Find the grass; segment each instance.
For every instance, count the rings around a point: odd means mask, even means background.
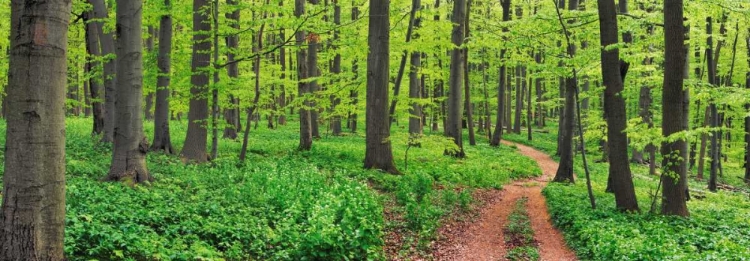
[[[505,257],[509,260],[539,260],[539,254],[533,237],[534,234],[526,208],[528,198],[523,197],[516,202],[513,210],[508,217],[508,223],[504,229],[505,235],[505,243],[508,248],[508,252]]]
[[[404,232],[404,249],[424,247],[432,239],[437,228],[447,215],[468,209],[472,201],[472,190],[479,188],[498,188],[512,180],[541,174],[533,161],[517,154],[515,150],[507,147],[493,148],[486,145],[466,146],[467,159],[456,159],[443,156],[445,141],[440,135],[427,135],[420,148],[409,148],[409,170],[403,169],[408,137],[404,129],[394,126],[392,140],[396,164],[405,175],[395,176],[361,168],[364,155],[364,137],[356,133],[340,137],[326,136],[316,141],[309,152],[297,152],[298,126],[293,124],[274,130],[262,127],[251,130],[248,160],[241,164],[237,159],[241,145],[238,141],[220,140],[218,158],[206,165],[184,165],[176,156],[150,153],[147,157],[148,168],[156,180],[152,185],[132,188],[120,183],[103,183],[98,180],[106,174],[111,160],[110,145],[97,143],[98,137],[90,136],[91,120],[82,118],[67,118],[66,123],[67,202],[65,252],[70,260],[382,260],[386,258],[384,237],[390,231]],[[186,131],[186,122],[172,122],[172,139],[178,151],[182,148]],[[151,137],[153,125],[148,121],[145,125],[147,136]],[[393,213],[393,219],[383,213]],[[0,130],[6,129],[3,121]]]
[[[724,191],[717,193],[706,192],[706,181],[689,180],[693,198],[687,203],[691,216],[687,218],[661,216],[649,213],[652,196],[656,190],[658,176],[648,176],[648,167],[631,164],[637,196],[642,213],[622,213],[615,210],[614,195],[604,192],[608,173],[608,165],[604,163],[596,163],[592,160],[602,157],[595,152],[595,144],[591,142],[587,145],[590,150],[590,167],[594,192],[599,207],[594,211],[589,207],[585,184],[582,174],[575,185],[568,185],[552,183],[544,190],[550,212],[556,226],[564,232],[568,245],[573,248],[580,259],[589,260],[750,260],[750,251],[747,247],[750,243],[750,199],[747,194]],[[538,147],[548,153],[554,154],[556,139],[556,126],[549,126],[550,134],[536,133],[533,142],[525,141],[525,135],[506,135],[507,139]],[[725,164],[725,179],[735,179],[741,172],[731,164]],[[576,159],[576,173],[583,174],[580,154]],[[657,211],[660,202],[656,200]]]

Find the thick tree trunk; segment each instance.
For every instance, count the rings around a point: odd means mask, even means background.
[[[390,138],[390,121],[388,113],[389,77],[389,8],[389,1],[370,1],[370,9],[368,42],[369,50],[368,58],[366,118],[366,147],[364,163],[364,169],[378,169],[395,174],[399,173],[394,163]]]
[[[207,148],[208,128],[207,124],[209,109],[208,103],[209,91],[209,76],[206,70],[210,65],[211,55],[211,42],[208,34],[211,30],[210,15],[204,10],[210,10],[211,6],[209,0],[193,0],[193,32],[200,32],[193,35],[193,49],[191,67],[192,74],[191,79],[190,97],[188,117],[188,128],[184,146],[180,154],[185,161],[198,163],[202,163],[208,160]]]
[[[603,82],[605,86],[605,109],[608,113],[607,124],[608,128],[607,133],[609,151],[611,156],[609,172],[609,176],[612,177],[617,210],[626,211],[639,211],[638,203],[636,198],[628,157],[626,129],[627,125],[625,100],[621,94],[624,89],[623,81],[620,70],[619,49],[607,49],[607,47],[618,44],[618,34],[617,13],[613,0],[598,0],[598,4],[602,53],[601,52]]]
[[[91,109],[93,116],[93,127],[92,134],[97,135],[102,134],[104,130],[105,115],[104,108],[101,101],[103,91],[101,78],[91,77],[88,82],[89,90],[89,95],[91,98]],[[96,61],[101,54],[99,43],[99,38],[96,23],[90,20],[94,17],[93,11],[84,12],[84,21],[86,24],[86,48],[89,55],[86,65],[87,71],[91,72],[95,68],[99,67],[100,62]]]
[[[507,72],[507,67],[505,63],[500,65],[499,73],[497,103],[496,123],[494,133],[490,142],[490,146],[499,146],[503,133],[505,109],[505,93],[507,78],[506,80]],[[511,0],[502,0],[501,4],[503,11],[503,21],[506,22],[510,21],[510,10]],[[503,49],[500,53],[500,60],[504,60],[507,50]],[[505,27],[501,30],[507,32],[509,28]]]
[[[131,184],[153,181],[147,169],[145,156],[148,150],[148,142],[143,132],[141,111],[142,105],[143,72],[142,63],[142,0],[117,0],[117,7],[117,76],[117,100],[116,117],[117,121],[115,127],[112,163],[108,175],[104,180],[113,181],[124,181]]]
[[[62,0],[41,2],[13,0],[11,4],[10,59],[7,92],[7,122],[2,199],[0,245],[0,260],[64,260],[65,188],[65,110],[67,35],[72,2]]]
[[[116,118],[115,113],[115,104],[117,88],[116,83],[116,60],[113,58],[109,58],[104,62],[103,69],[104,77],[105,99],[104,134],[102,138],[102,142],[111,142],[114,140],[113,136]],[[107,7],[104,0],[89,0],[89,3],[93,6],[95,22],[103,56],[107,57],[115,55],[115,44],[114,37],[112,32],[104,33],[104,22],[108,17]]]
[[[569,77],[565,79],[565,103],[563,109],[563,119],[561,131],[558,135],[561,135],[560,148],[560,163],[554,181],[557,182],[574,182],[573,168],[574,156],[573,140],[576,110],[576,99],[577,79],[574,77]],[[568,43],[568,47],[567,49],[569,58],[573,58],[576,52],[576,48],[572,43]],[[571,0],[569,3],[569,10],[578,10],[578,0]]]
[[[455,157],[462,158],[466,156],[463,148],[462,119],[463,110],[462,105],[462,85],[465,62],[463,57],[464,53],[462,47],[464,40],[465,32],[466,0],[455,0],[454,5],[452,19],[453,23],[452,42],[455,46],[451,52],[451,62],[449,83],[447,131],[447,136],[453,138],[456,145],[458,147],[456,151],[446,151],[446,153]]]
[[[160,23],[157,64],[159,71],[157,78],[157,83],[154,126],[154,139],[151,148],[152,151],[162,151],[168,154],[174,154],[175,152],[172,146],[169,123],[169,104],[171,73],[171,64],[172,34],[173,30],[172,26],[171,7],[170,0],[164,0],[164,4],[169,12],[161,16]]]
[[[664,0],[665,42],[665,65],[662,114],[662,134],[666,137],[687,130],[684,122],[688,115],[685,115],[685,98],[688,92],[683,89],[685,58],[687,50],[685,46],[685,34],[683,0]],[[661,213],[667,215],[690,216],[686,204],[687,171],[686,167],[687,151],[687,142],[681,138],[671,142],[663,142],[661,150],[663,156],[662,193],[662,200]]]
[[[236,34],[239,29],[240,11],[239,9],[234,9],[225,15],[233,32],[225,38],[226,44],[228,49],[227,54],[227,74],[230,79],[229,84],[234,86],[239,76],[239,64],[235,60],[236,53],[239,46],[239,36]],[[229,106],[225,110],[224,115],[227,125],[224,130],[223,137],[234,140],[238,137],[238,131],[241,127],[240,120],[239,99],[230,94],[229,97]],[[233,7],[237,5],[237,0],[227,0],[227,4]]]

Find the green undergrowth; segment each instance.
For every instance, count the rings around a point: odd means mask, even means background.
[[[404,174],[396,176],[373,170],[362,170],[365,138],[357,133],[336,137],[328,135],[316,140],[310,152],[297,152],[298,126],[292,124],[272,131],[263,126],[251,130],[248,159],[242,164],[237,159],[241,145],[238,141],[220,139],[219,156],[213,162],[201,165],[185,165],[176,156],[151,153],[147,156],[148,167],[155,180],[151,185],[131,188],[124,184],[100,182],[107,172],[111,159],[110,146],[97,142],[99,138],[90,136],[91,119],[68,118],[66,151],[67,171],[67,201],[65,251],[68,258],[74,260],[380,260],[386,258],[384,237],[390,231],[403,232],[405,249],[412,245],[426,246],[443,219],[452,213],[468,210],[473,200],[472,191],[478,188],[499,188],[513,179],[535,176],[541,173],[533,161],[521,156],[511,147],[492,148],[486,145],[466,146],[467,159],[454,159],[443,155],[445,140],[440,134],[422,138],[422,146],[408,149],[408,170],[404,168],[408,136],[402,128],[395,127],[392,140],[396,165]],[[177,151],[183,146],[187,123],[172,122],[172,138]],[[151,137],[153,123],[145,122],[146,136]],[[383,213],[394,213],[395,219]]]
[[[505,235],[505,243],[508,249],[506,256],[508,260],[518,261],[525,260],[539,260],[539,254],[534,241],[534,232],[531,226],[530,218],[526,209],[528,200],[529,199],[524,197],[518,200],[515,204],[513,210],[508,217],[508,221],[504,229]]]
[[[692,198],[688,203],[690,218],[667,217],[649,213],[652,202],[652,196],[657,187],[658,176],[649,176],[647,166],[631,165],[641,213],[623,213],[616,211],[613,194],[605,193],[608,170],[608,164],[593,162],[602,156],[597,153],[591,153],[596,148],[590,148],[589,162],[594,192],[597,202],[597,210],[591,210],[588,200],[581,157],[577,155],[575,170],[578,177],[576,184],[570,185],[551,183],[544,190],[550,212],[556,226],[564,232],[568,245],[575,250],[579,258],[585,260],[750,260],[750,206],[750,199],[747,194],[724,191],[717,193],[707,193],[705,181],[690,180]],[[554,153],[556,140],[556,126],[550,126],[551,133],[547,135],[535,135],[533,145],[540,144],[542,150],[548,153]],[[506,138],[528,144],[523,136],[509,134]],[[729,167],[724,175],[738,175],[737,170]],[[658,213],[660,201],[656,200],[655,207]],[[726,176],[728,180],[736,177]]]

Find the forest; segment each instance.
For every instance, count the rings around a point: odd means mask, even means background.
[[[0,226],[0,260],[750,260],[750,0],[150,0],[0,0],[0,131],[2,178]]]

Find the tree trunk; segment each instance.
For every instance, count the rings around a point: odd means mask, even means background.
[[[236,53],[239,46],[239,37],[237,34],[239,30],[240,10],[235,7],[237,4],[237,0],[227,0],[227,4],[233,7],[232,12],[228,13],[225,15],[229,22],[229,26],[233,31],[231,34],[225,37],[226,44],[228,49],[227,54],[227,74],[230,79],[228,84],[231,86],[235,85],[240,73],[239,72],[239,64],[235,60]],[[224,116],[228,126],[224,128],[223,138],[234,139],[238,138],[238,133],[237,133],[241,126],[240,121],[239,99],[230,94],[229,97],[229,106],[225,110],[225,114]]]
[[[466,0],[455,0],[454,5],[452,19],[453,23],[452,42],[455,46],[451,52],[451,60],[449,84],[448,105],[447,136],[453,138],[456,145],[458,147],[456,151],[446,151],[446,153],[455,157],[462,158],[466,156],[463,148],[462,121],[462,85],[465,59],[463,58],[464,52],[461,47],[464,41],[465,32]]]
[[[464,104],[467,120],[467,126],[469,133],[469,144],[472,146],[476,145],[473,114],[474,109],[473,109],[471,101],[470,74],[469,74],[470,70],[468,60],[469,52],[469,48],[463,48],[464,61],[463,62],[464,76],[463,74],[464,84],[464,88],[465,100]],[[464,25],[465,35],[465,39],[470,39],[470,9],[472,0],[466,0],[465,22]]]
[[[560,134],[561,138],[560,147],[560,163],[554,181],[557,182],[574,182],[573,169],[574,153],[573,142],[575,115],[577,80],[575,77],[569,77],[565,79],[565,103],[563,109],[563,120]],[[569,58],[574,58],[576,51],[576,46],[569,42],[567,50]],[[571,0],[569,3],[569,10],[578,10],[578,0]]]
[[[146,98],[146,103],[144,109],[145,120],[154,120],[153,107],[154,109],[154,92],[148,91]],[[154,37],[156,37],[156,31],[153,26],[149,25],[147,30],[148,32],[148,37],[146,41],[146,48],[149,53],[153,52],[154,48]]]
[[[331,111],[335,114],[332,118],[331,126],[332,132],[334,136],[340,136],[342,133],[342,126],[341,122],[342,118],[336,111],[336,107],[341,103],[341,99],[339,95],[334,95],[332,104]],[[338,2],[338,0],[333,0],[334,10],[334,24],[336,25],[336,29],[334,31],[334,48],[338,49],[340,42],[340,30],[338,29],[341,24],[341,7]],[[342,58],[340,53],[336,52],[331,69],[332,73],[337,76],[341,73],[341,62]]]
[[[718,165],[720,160],[719,155],[719,150],[718,137],[720,133],[714,129],[719,127],[719,117],[715,101],[709,101],[709,125],[712,129],[710,137],[710,147],[709,151],[710,159],[710,173],[708,185],[708,189],[713,192],[717,192],[717,185]],[[711,17],[707,17],[707,29],[706,33],[709,35],[707,39],[707,51],[706,51],[708,66],[708,77],[710,87],[715,87],[718,85],[716,68],[717,70],[716,62],[713,58],[713,39],[712,32],[713,22]],[[720,48],[721,44],[717,48],[717,55]]]
[[[393,157],[390,138],[390,121],[388,113],[389,77],[389,7],[389,1],[370,1],[370,7],[368,43],[369,49],[367,71],[366,136],[366,147],[364,163],[364,169],[379,169],[394,174],[399,173],[393,161]]]
[[[745,183],[750,185],[750,116],[746,116],[744,120],[744,124],[745,132],[744,136],[745,142],[745,160],[744,164],[745,172],[744,179]],[[746,75],[746,88],[750,90],[750,71]],[[746,111],[750,110],[750,103],[745,103],[745,109]],[[750,48],[748,48],[748,65],[750,65]],[[750,35],[747,39],[748,46],[750,46]],[[750,29],[748,29],[749,34],[750,33]]]
[[[307,100],[306,94],[310,91],[308,83],[303,82],[308,78],[308,72],[306,58],[306,53],[302,46],[306,38],[306,33],[300,30],[296,32],[297,52],[297,63],[298,85],[298,98],[304,100],[304,105],[299,108],[300,120],[300,143],[298,147],[300,150],[307,151],[311,149],[313,141],[311,114],[309,108],[311,108],[311,104]],[[295,0],[295,16],[300,19],[305,12],[304,7],[305,0]]]
[[[280,85],[281,92],[278,98],[278,106],[281,108],[277,124],[282,126],[287,124],[287,120],[286,115],[284,108],[286,107],[286,98],[287,100],[285,84],[282,82]],[[283,46],[279,48],[279,61],[281,72],[280,79],[284,81],[287,77],[286,50]],[[281,29],[279,33],[279,37],[282,41],[286,41],[285,30]],[[283,8],[283,1],[279,1],[279,6]]]
[[[409,89],[409,99],[418,99],[422,98],[422,88],[420,78],[418,74],[421,67],[421,59],[422,53],[418,52],[412,52],[410,59],[410,69],[409,78],[410,82]],[[419,135],[423,133],[422,125],[423,127],[422,116],[422,107],[419,103],[412,101],[409,113],[409,133]],[[412,0],[412,16],[415,16],[417,11],[421,9],[421,0]],[[413,31],[421,27],[421,18],[413,18]],[[414,38],[418,38],[419,36],[415,34]]]
[[[65,186],[65,101],[67,62],[67,35],[71,9],[71,1],[52,1],[40,2],[13,0],[11,4],[10,49],[7,94],[7,122],[2,199],[0,245],[0,260],[64,260]]]
[[[405,50],[402,54],[398,72],[396,77],[393,97],[389,109],[390,124],[396,121],[395,117],[395,113],[402,80],[405,72],[406,62],[407,64],[408,51]],[[416,21],[416,14],[420,9],[421,5],[416,5],[418,0],[412,0],[412,7],[410,13],[409,24],[407,28],[406,39],[407,44],[411,41],[413,33],[415,26],[418,26]]]
[[[115,109],[115,104],[117,88],[116,83],[116,60],[113,58],[109,58],[104,61],[103,69],[105,96],[104,134],[102,138],[102,142],[111,142],[114,140],[113,136],[116,118]],[[94,15],[96,27],[101,47],[102,56],[109,57],[115,55],[115,43],[113,33],[111,32],[104,33],[104,22],[108,17],[107,7],[104,0],[88,0],[93,7]]]
[[[522,86],[524,81],[523,72],[523,66],[516,66],[515,71],[515,77],[516,82],[515,89],[516,90],[515,97],[515,106],[514,117],[513,132],[517,134],[521,134],[521,122],[523,106],[523,93],[524,91]]]
[[[149,182],[153,179],[147,169],[145,156],[148,150],[148,142],[143,132],[141,111],[143,75],[142,66],[142,0],[117,0],[117,7],[117,76],[117,94],[116,123],[114,137],[114,144],[112,162],[106,181],[123,181],[130,184]]]
[[[211,42],[208,34],[211,30],[210,15],[204,10],[210,10],[211,6],[209,0],[193,0],[193,31],[196,32],[193,36],[193,49],[191,67],[192,74],[191,79],[190,97],[188,117],[188,128],[184,146],[180,154],[183,159],[188,162],[201,163],[208,161],[207,147],[208,129],[207,123],[209,110],[208,102],[209,92],[209,76],[206,70],[210,65],[211,55]]]
[[[683,0],[665,0],[664,4],[665,40],[665,65],[662,112],[663,116],[662,127],[662,135],[666,137],[687,130],[684,122],[688,115],[685,115],[685,97],[688,93],[683,89],[685,58],[687,50],[685,46],[685,35],[686,29],[683,23]],[[662,202],[661,213],[667,215],[690,216],[686,204],[687,168],[686,170],[687,147],[686,140],[678,139],[670,142],[664,142],[661,149],[663,160],[662,188]]]
[[[608,112],[607,125],[607,134],[609,150],[611,156],[609,174],[613,181],[616,204],[617,210],[628,211],[639,211],[638,203],[636,198],[628,157],[626,128],[627,124],[625,100],[621,94],[624,89],[623,81],[620,70],[619,49],[606,50],[609,46],[618,44],[618,29],[616,8],[612,0],[598,0],[598,4],[602,53],[601,52],[603,82],[605,86],[605,108]]]
[[[175,152],[172,146],[169,123],[169,104],[171,73],[172,34],[173,34],[170,0],[163,0],[168,12],[160,17],[160,22],[157,65],[159,72],[157,79],[157,83],[154,126],[154,139],[151,148],[152,151],[162,151],[168,154],[174,154]]]
[[[262,37],[265,26],[263,23],[254,41],[253,48],[253,53],[257,55],[254,60],[253,69],[255,76],[255,92],[253,102],[251,106],[247,112],[247,117],[244,134],[243,135],[243,140],[239,158],[240,162],[244,162],[246,158],[249,141],[250,128],[252,119],[254,114],[258,107],[258,103],[260,98],[260,72],[261,60],[260,51],[263,47]],[[267,19],[266,18],[264,13],[263,19]],[[257,118],[260,118],[259,114]],[[256,127],[257,129],[257,122]]]
[[[499,70],[498,90],[497,101],[497,106],[496,123],[494,133],[490,142],[490,146],[499,146],[503,133],[505,109],[505,93],[507,78],[506,80],[507,72],[507,67],[505,63],[502,63]],[[502,0],[501,4],[503,11],[503,22],[506,22],[510,21],[510,10],[511,0]],[[504,59],[507,51],[506,49],[502,49],[500,53],[500,60]],[[503,27],[503,32],[507,32],[509,30],[507,27]]]
[[[211,154],[210,158],[215,160],[218,156],[218,121],[220,111],[219,102],[218,84],[220,80],[218,64],[219,60],[219,11],[218,13],[219,5],[219,0],[212,0],[213,4],[212,17],[213,30],[211,33],[213,37],[212,48],[213,46],[213,81],[211,87],[212,96],[211,121]]]
[[[104,130],[105,118],[104,108],[101,101],[103,88],[102,87],[102,78],[92,77],[89,80],[89,94],[91,98],[91,108],[93,115],[93,129],[92,134],[97,135],[102,134]],[[99,43],[99,38],[96,23],[90,19],[95,18],[93,11],[84,12],[84,21],[86,25],[86,46],[89,57],[87,60],[86,67],[89,72],[100,66],[100,62],[96,60],[100,57],[101,53]]]

